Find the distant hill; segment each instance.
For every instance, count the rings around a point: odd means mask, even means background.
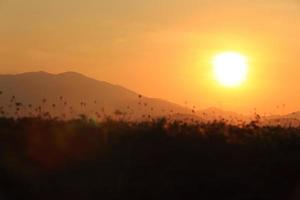
[[[248,117],[244,115],[240,114],[230,111],[225,111],[221,109],[213,107],[210,108],[207,109],[201,110],[199,114],[211,120],[217,119],[218,120],[224,120],[230,122],[238,123],[242,121],[246,121],[245,122],[249,120],[249,117]]]
[[[105,82],[96,80],[74,72],[69,72],[58,74],[57,75],[44,72],[32,72],[14,75],[0,75],[0,105],[5,113],[10,114],[20,114],[33,113],[40,112],[41,108],[43,112],[48,112],[52,115],[73,117],[81,113],[91,116],[95,116],[114,115],[120,117],[130,116],[135,118],[140,117],[146,118],[162,115],[167,115],[171,113],[186,113],[186,109],[173,103],[158,99],[145,97],[123,87]]]
[[[285,115],[280,115],[268,116],[264,118],[263,122],[267,125],[272,125],[289,126],[296,127],[300,126],[300,112],[295,112]]]
[[[53,117],[60,117],[71,118],[76,117],[81,114],[84,114],[94,118],[102,118],[107,116],[128,119],[150,119],[154,117],[165,116],[177,120],[201,120],[205,121],[220,120],[225,120],[231,122],[238,123],[241,121],[247,121],[249,118],[243,115],[215,108],[210,108],[203,110],[194,110],[160,99],[146,97],[123,87],[102,81],[96,80],[75,72],[67,72],[59,74],[52,74],[45,72],[31,72],[27,73],[12,75],[0,75],[0,114],[8,116],[22,115],[42,115],[47,114]]]

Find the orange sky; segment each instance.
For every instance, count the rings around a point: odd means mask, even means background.
[[[262,113],[282,113],[300,110],[300,63],[299,59],[300,45],[300,2],[296,0],[218,0],[214,1],[208,0],[81,0],[68,1],[64,0],[0,0],[0,73],[14,73],[42,70],[55,73],[67,71],[77,71],[98,79],[122,85],[133,90],[152,97],[160,97],[181,104],[188,100],[190,106],[195,105],[199,108],[214,106],[229,110],[246,113],[252,112],[255,107]],[[227,89],[218,85],[213,78],[211,60],[214,55],[223,51],[237,51],[249,57],[250,63],[250,72],[248,80],[241,88]],[[287,104],[285,108],[275,108],[283,104]]]

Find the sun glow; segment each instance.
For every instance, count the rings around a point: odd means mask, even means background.
[[[214,74],[216,80],[222,85],[226,87],[235,87],[239,86],[246,80],[248,72],[248,59],[244,56],[239,53],[235,52],[225,52],[219,54],[215,56],[213,60]]]

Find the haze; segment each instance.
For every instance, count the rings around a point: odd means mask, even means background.
[[[196,105],[199,109],[213,106],[242,113],[251,113],[254,108],[263,113],[281,114],[299,110],[300,92],[299,84],[300,70],[299,65],[300,39],[300,2],[296,0],[268,0],[262,1],[254,0],[250,1],[242,0],[219,1],[199,0],[143,0],[105,0],[75,0],[71,1],[63,0],[0,0],[0,74],[34,71],[45,71],[56,73],[67,71],[76,71],[97,79],[121,85],[144,95],[166,99],[182,105],[187,102],[189,106]],[[220,86],[213,80],[211,60],[215,54],[226,51],[236,51],[249,57],[249,77],[243,86],[233,89],[227,89]]]

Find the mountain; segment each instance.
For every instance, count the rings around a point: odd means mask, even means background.
[[[91,116],[97,117],[108,115],[122,117],[129,116],[134,118],[141,117],[155,117],[161,115],[166,115],[170,113],[185,113],[186,109],[178,105],[159,99],[145,97],[123,87],[105,82],[96,80],[75,72],[69,72],[58,74],[57,75],[44,72],[32,72],[14,75],[0,75],[0,110],[8,115],[15,115],[13,114],[23,115],[28,114],[33,115],[39,113],[46,113],[56,116],[73,117],[82,113]]]
[[[294,112],[287,115],[284,117],[289,118],[300,119],[300,111],[296,112]]]
[[[269,116],[265,117],[264,121],[263,121],[265,125],[278,125],[288,127],[288,126],[292,127],[296,127],[300,126],[300,110],[299,112],[295,112],[285,115],[279,115]]]
[[[247,117],[233,112],[224,111],[217,108],[210,108],[203,110],[192,110],[161,99],[145,97],[135,92],[118,85],[111,84],[103,81],[96,80],[75,72],[67,72],[59,74],[52,74],[45,72],[31,72],[27,73],[12,75],[0,75],[0,115],[11,116],[19,115],[20,116],[28,116],[45,115],[55,117],[73,118],[79,115],[84,114],[94,118],[112,117],[128,119],[147,119],[155,117],[164,116],[177,120],[195,120],[211,121],[220,119],[232,122],[246,121]]]
[[[199,115],[200,114],[204,117],[210,120],[215,120],[215,119],[219,120],[223,120],[234,123],[245,122],[249,121],[250,119],[249,117],[244,115],[240,114],[230,111],[226,111],[218,108],[212,107],[205,109],[201,111],[200,111]]]

